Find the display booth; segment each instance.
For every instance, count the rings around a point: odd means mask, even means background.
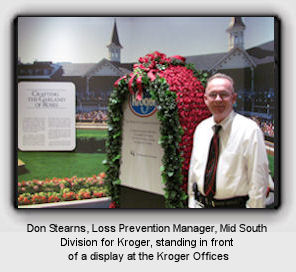
[[[197,125],[204,119],[211,115],[204,102],[203,97],[207,74],[197,71],[192,64],[185,63],[185,57],[179,56],[168,57],[164,54],[155,52],[140,58],[138,63],[134,65],[133,72],[117,80],[114,85],[114,89],[109,101],[108,139],[106,144],[107,156],[107,174],[106,181],[108,185],[112,200],[110,207],[117,208],[187,208],[187,180],[193,141],[193,134]]]

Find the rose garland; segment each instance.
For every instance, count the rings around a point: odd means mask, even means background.
[[[161,136],[159,141],[164,151],[164,155],[162,159],[162,181],[165,185],[164,192],[166,207],[171,208],[183,208],[187,206],[186,202],[187,196],[187,179],[193,141],[193,134],[196,127],[202,120],[211,115],[203,101],[203,95],[207,74],[203,73],[197,71],[192,64],[186,64],[183,56],[174,56],[169,58],[164,54],[155,52],[144,57],[139,58],[139,63],[134,65],[134,69],[132,73],[121,78],[115,82],[114,89],[109,101],[108,139],[106,144],[107,152],[107,157],[106,164],[108,168],[106,178],[110,193],[113,201],[110,207],[117,208],[120,206],[119,199],[119,186],[120,182],[119,175],[121,152],[122,131],[121,122],[123,115],[122,106],[129,93],[136,94],[137,99],[142,100],[143,92],[147,91],[156,102],[158,106],[157,116],[160,121],[160,130]]]

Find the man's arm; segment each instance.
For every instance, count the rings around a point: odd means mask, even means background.
[[[202,208],[202,206],[200,206],[195,198],[195,194],[193,190],[193,184],[198,181],[197,180],[194,171],[194,167],[196,164],[197,163],[195,154],[196,150],[196,143],[195,145],[196,139],[196,130],[193,137],[193,148],[192,150],[190,164],[188,178],[188,207],[191,208]]]
[[[269,172],[267,155],[263,133],[259,127],[256,129],[254,129],[254,133],[252,133],[252,137],[249,142],[248,149],[248,156],[247,165],[248,169],[249,189],[249,199],[247,202],[247,208],[265,208],[266,193],[268,185]]]
[[[195,179],[194,177],[193,168],[196,161],[194,157],[194,144],[193,146],[190,163],[188,179],[188,207],[191,208],[195,208],[195,202],[193,189],[192,187]]]

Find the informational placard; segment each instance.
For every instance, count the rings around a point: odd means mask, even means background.
[[[162,164],[161,161],[163,154],[163,150],[158,142],[160,137],[160,123],[156,115],[156,108],[155,101],[149,97],[149,96],[146,92],[140,101],[136,99],[135,95],[130,95],[123,108],[124,115],[123,119],[122,128],[123,133],[122,138],[122,154],[120,170],[120,178],[123,185],[136,189],[158,194],[164,194],[160,168]]]
[[[75,110],[76,106],[75,97],[75,84],[68,82],[20,82],[18,85],[18,146],[21,151],[70,151],[74,149],[76,145],[75,120]]]

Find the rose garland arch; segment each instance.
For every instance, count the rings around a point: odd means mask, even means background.
[[[123,116],[123,111],[122,106],[129,93],[136,94],[137,99],[141,101],[144,91],[149,92],[152,98],[156,101],[157,107],[157,117],[160,121],[160,132],[161,136],[159,142],[164,151],[162,162],[161,171],[162,181],[165,185],[164,190],[165,204],[167,208],[183,208],[187,207],[187,179],[193,141],[193,134],[196,127],[202,120],[210,116],[210,114],[204,102],[203,97],[207,74],[197,71],[192,64],[186,64],[184,56],[176,56],[168,57],[164,54],[155,52],[144,57],[139,58],[139,62],[135,65],[132,73],[121,78],[115,82],[113,91],[110,97],[108,108],[109,112],[108,129],[108,138],[106,143],[107,153],[107,158],[105,162],[107,166],[107,175],[106,179],[112,200],[110,207],[115,208],[120,207],[119,198],[120,189],[119,186],[121,182],[119,178],[122,136],[122,129],[121,125]]]

